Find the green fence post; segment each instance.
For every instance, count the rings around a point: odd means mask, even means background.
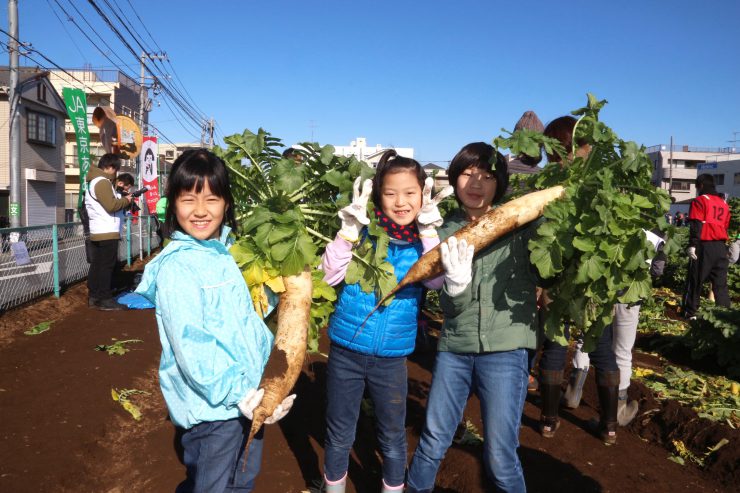
[[[57,224],[52,224],[53,256],[53,273],[54,293],[55,297],[60,298],[59,268],[59,263],[58,240],[58,228]]]
[[[127,240],[126,242],[127,246],[127,265],[131,267],[131,216],[126,216],[126,226],[127,230],[126,234]]]
[[[151,236],[152,232],[151,227],[151,217],[149,214],[147,217],[147,256],[151,256]]]

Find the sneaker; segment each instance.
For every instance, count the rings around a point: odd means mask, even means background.
[[[107,298],[109,299],[99,300],[95,303],[95,307],[99,310],[106,311],[111,311],[128,310],[127,306],[119,303],[111,298]]]

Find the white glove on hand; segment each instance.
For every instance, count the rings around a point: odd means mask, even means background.
[[[440,251],[442,264],[445,272],[445,283],[447,287],[447,291],[450,296],[455,296],[463,292],[472,279],[472,264],[474,253],[474,247],[467,244],[466,240],[461,240],[458,242],[456,237],[451,236],[448,240],[440,245]]]
[[[432,177],[427,177],[425,181],[422,197],[423,197],[422,206],[416,218],[419,231],[421,236],[436,236],[435,229],[443,224],[443,219],[439,210],[438,205],[440,202],[452,194],[454,190],[452,186],[447,186],[443,189],[433,198],[431,197],[434,180]]]
[[[264,395],[264,389],[249,389],[246,395],[238,404],[239,409],[246,418],[252,421],[254,410],[260,403]],[[271,416],[265,420],[265,424],[272,424],[285,417],[291,408],[296,397],[296,394],[291,394],[284,399],[277,407]]]
[[[363,184],[361,193],[360,186],[361,177],[357,177],[353,185],[353,194],[351,204],[345,207],[337,213],[343,223],[337,235],[351,242],[356,242],[358,238],[363,226],[369,224],[370,221],[367,215],[367,203],[372,191],[372,180],[366,179]]]
[[[689,247],[687,251],[688,255],[691,260],[697,260],[698,258],[696,254],[696,247],[692,247]]]

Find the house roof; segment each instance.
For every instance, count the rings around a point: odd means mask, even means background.
[[[442,170],[446,169],[442,167],[431,163],[429,163],[425,165],[424,164],[423,169],[428,170]]]
[[[19,81],[23,82],[22,81],[39,73],[43,73],[44,71],[37,67],[19,67]],[[5,86],[9,86],[10,80],[10,70],[8,66],[0,67],[0,85]]]

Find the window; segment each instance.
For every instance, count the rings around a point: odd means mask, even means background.
[[[169,159],[173,159],[174,157],[174,150],[166,150],[165,153],[166,158]]]
[[[31,111],[27,111],[27,140],[53,145],[56,145],[56,118],[52,116]]]
[[[42,102],[46,102],[47,100],[47,87],[42,83],[40,83],[37,87],[37,100]]]
[[[672,185],[672,190],[679,191],[690,191],[691,181],[689,180],[683,181],[677,180],[673,180]]]
[[[724,174],[714,174],[713,176],[715,185],[724,185]]]
[[[734,176],[734,184],[736,185],[740,184],[740,173],[735,173]]]

